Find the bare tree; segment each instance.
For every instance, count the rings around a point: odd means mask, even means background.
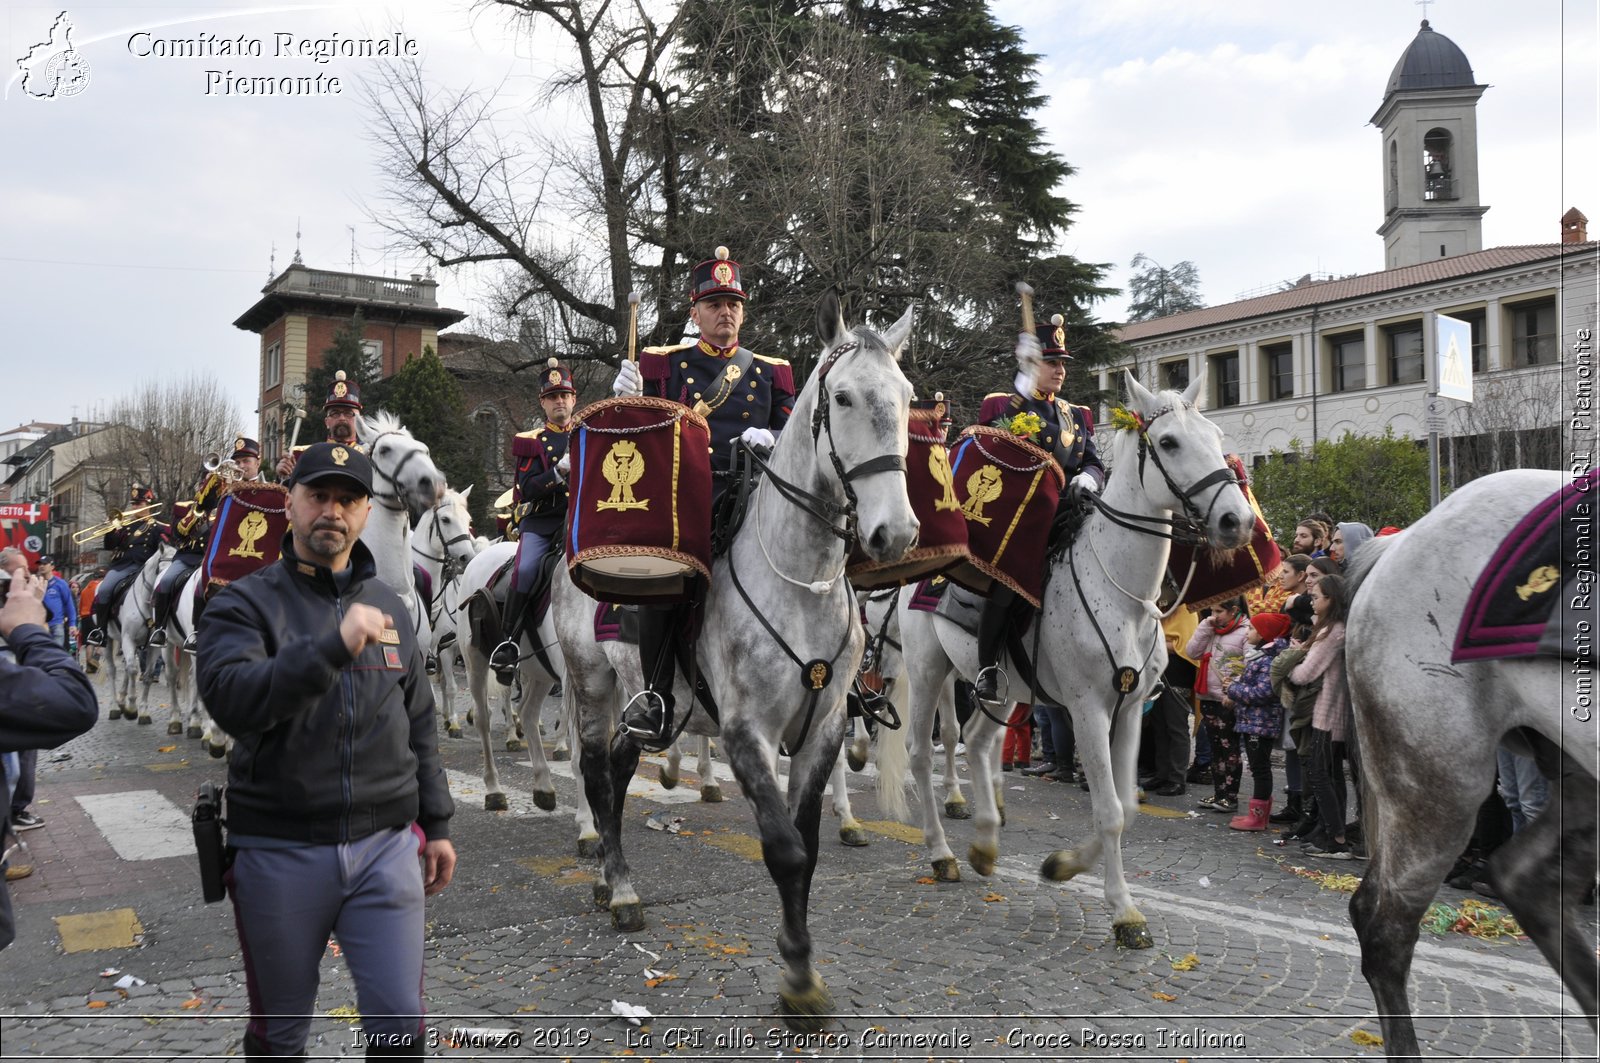
[[[96,435],[93,454],[87,464],[95,469],[88,489],[103,502],[107,512],[125,508],[130,487],[134,482],[154,489],[157,499],[168,505],[192,495],[206,454],[215,450],[225,457],[230,453],[242,422],[235,405],[215,376],[203,373],[172,381],[151,381],[113,404],[107,414],[108,429]]]
[[[1454,487],[1483,475],[1512,468],[1561,469],[1567,464],[1559,412],[1563,409],[1560,367],[1543,369],[1479,375],[1475,380],[1473,403],[1459,405],[1452,411],[1449,446],[1445,454],[1448,478]]]

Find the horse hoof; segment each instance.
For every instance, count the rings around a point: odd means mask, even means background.
[[[852,847],[868,847],[869,839],[865,830],[857,825],[849,827],[841,827],[839,834],[841,844]]]
[[[447,728],[447,736],[451,738],[458,739],[462,738],[462,729],[458,726],[451,726]]]
[[[631,932],[643,930],[645,926],[642,904],[637,902],[611,906],[611,918],[614,929],[619,932]]]
[[[701,799],[703,803],[720,803],[725,799],[720,785],[714,784],[706,784],[701,787]]]
[[[470,726],[474,724],[473,710],[468,710],[465,717],[466,724]]]
[[[121,715],[121,709],[114,707],[108,711],[108,719],[114,721],[120,719]]]
[[[555,791],[535,791],[533,795],[535,805],[540,809],[546,811],[555,811],[557,803]]]
[[[593,886],[592,891],[593,902],[596,907],[602,909],[610,908],[611,888],[604,882],[596,881]]]
[[[600,856],[600,843],[598,837],[579,837],[577,844],[577,854],[580,858],[595,859]]]
[[[672,790],[678,786],[680,779],[678,775],[670,773],[663,767],[658,779],[659,783],[663,789]]]
[[[812,971],[808,986],[798,990],[785,987],[779,993],[780,1003],[785,1023],[791,1030],[800,1033],[818,1033],[827,1027],[835,1010],[833,997],[820,977]]]
[[[571,759],[571,754],[569,749],[559,747],[552,750],[549,755],[548,759],[554,762],[563,762]]]
[[[492,792],[485,795],[485,809],[489,811],[506,811],[510,808],[506,795],[501,792]]]
[[[934,876],[937,881],[944,882],[959,882],[961,878],[958,864],[954,857],[948,857],[933,861]]]
[[[1042,864],[1040,874],[1045,879],[1059,882],[1069,880],[1085,869],[1078,864],[1076,852],[1059,850],[1050,854]]]
[[[208,742],[203,742],[204,746],[206,750],[213,759],[221,759],[225,757],[226,753],[226,749],[225,744],[212,744]]]
[[[526,745],[521,739],[514,737],[507,737],[505,744],[506,750],[512,752],[521,752],[526,749]]]
[[[969,848],[968,862],[976,872],[985,877],[991,876],[994,872],[997,855],[995,850],[975,844]]]
[[[184,729],[182,723],[175,721],[170,721],[166,730],[168,735],[178,735],[182,733]]]
[[[1153,947],[1153,941],[1145,922],[1116,925],[1114,929],[1115,937],[1118,947],[1130,949],[1148,949]]]
[[[196,726],[191,726],[186,729],[185,735],[189,739],[201,739],[204,734],[203,728]]]
[[[144,714],[139,716],[137,721],[139,725],[152,725],[154,721],[152,717],[148,714]]]
[[[867,760],[865,753],[858,753],[853,746],[846,750],[846,759],[849,770],[856,772],[860,772],[864,770]]]
[[[958,820],[972,819],[972,813],[969,806],[964,799],[954,799],[946,800],[944,807],[945,814],[947,818]]]

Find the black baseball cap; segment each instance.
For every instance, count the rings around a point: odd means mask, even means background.
[[[325,442],[313,445],[300,455],[288,483],[289,487],[317,483],[337,478],[343,479],[366,495],[372,495],[372,467],[367,455],[356,446]]]

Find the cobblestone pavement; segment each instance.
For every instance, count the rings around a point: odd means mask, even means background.
[[[1205,1059],[1381,1058],[1374,1010],[1346,914],[1348,896],[1292,872],[1297,849],[1226,829],[1226,816],[1191,813],[1194,796],[1152,800],[1126,837],[1125,863],[1157,947],[1139,952],[1116,948],[1097,877],[1051,885],[1036,874],[1044,855],[1084,837],[1090,800],[1078,787],[1005,775],[1008,820],[995,876],[933,885],[914,830],[879,820],[868,777],[852,776],[853,799],[873,838],[867,849],[839,846],[828,818],[812,896],[811,933],[840,1018],[821,1036],[787,1035],[777,1016],[777,904],[746,804],[725,777],[726,803],[700,804],[694,776],[670,794],[651,780],[628,805],[625,837],[648,919],[644,931],[619,936],[592,903],[593,863],[576,857],[570,766],[556,763],[559,806],[552,814],[534,809],[524,757],[497,753],[513,810],[484,812],[479,744],[442,738],[459,807],[453,833],[461,861],[454,884],[430,902],[427,989],[436,1054],[447,1058],[874,1059],[1082,1058]],[[40,762],[38,811],[47,827],[26,834],[34,875],[12,884],[20,936],[4,953],[3,1058],[223,1058],[236,1055],[248,1006],[230,908],[200,902],[185,818],[198,782],[226,774],[193,740],[166,737],[165,728],[104,719],[94,731]],[[1596,1058],[1596,1039],[1531,943],[1424,934],[1411,976],[1423,1049],[1435,1058]],[[335,948],[324,959],[312,1057],[357,1057],[353,986]],[[69,918],[128,908],[138,924],[131,945],[66,952]],[[487,1047],[447,1044],[456,1029],[511,1031],[517,1043]],[[646,1007],[653,1017],[637,1028],[611,1013],[621,1004]],[[963,852],[971,826],[949,824],[953,848]],[[679,833],[646,829],[682,817]],[[1360,875],[1363,863],[1318,868]],[[114,989],[124,974],[144,984]]]

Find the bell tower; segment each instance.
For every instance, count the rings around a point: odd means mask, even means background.
[[[1475,83],[1470,62],[1458,46],[1423,20],[1419,31],[1393,69],[1382,104],[1370,121],[1381,129],[1384,219],[1377,233],[1384,239],[1386,269],[1477,251],[1483,248],[1481,220],[1488,207],[1479,204],[1476,102],[1488,86]]]

